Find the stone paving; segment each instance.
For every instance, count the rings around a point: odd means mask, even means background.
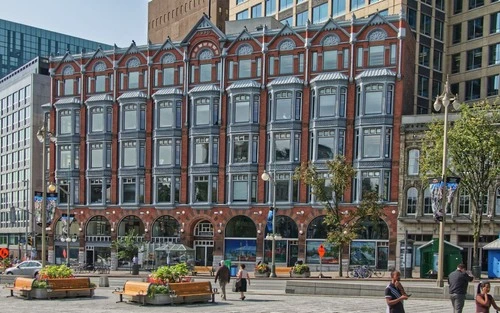
[[[74,312],[85,313],[116,312],[180,312],[212,313],[229,312],[276,313],[309,312],[317,313],[330,312],[334,313],[347,312],[363,313],[380,312],[386,312],[385,298],[367,298],[289,295],[277,291],[272,292],[253,290],[251,285],[244,301],[239,300],[239,294],[228,292],[228,301],[222,301],[219,296],[215,304],[210,303],[168,306],[144,306],[128,303],[116,303],[118,296],[111,293],[115,288],[97,288],[94,298],[59,299],[49,300],[27,300],[18,298],[8,297],[9,291],[5,289],[0,289],[0,297],[1,313],[33,312],[40,313],[51,312],[49,313],[61,312],[70,313]],[[405,302],[405,309],[407,313],[433,312],[437,313],[452,312],[450,301],[414,299],[410,299]],[[466,301],[464,313],[475,312],[474,301]]]

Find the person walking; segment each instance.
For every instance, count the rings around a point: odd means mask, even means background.
[[[391,283],[386,287],[385,291],[385,295],[387,306],[387,313],[405,313],[404,307],[403,305],[403,301],[408,299],[409,296],[401,293],[401,288],[404,293],[404,289],[401,284],[400,279],[401,275],[399,271],[395,270],[391,272]]]
[[[221,289],[221,296],[225,301],[226,299],[226,286],[230,281],[230,272],[229,268],[225,265],[223,260],[220,261],[220,266],[216,272],[215,277],[215,282],[216,284],[218,280],[219,281],[219,285]]]
[[[245,264],[241,264],[240,266],[240,270],[238,272],[237,277],[239,284],[236,289],[237,292],[240,292],[240,299],[243,300],[246,298],[244,294],[247,290],[247,285],[250,285],[250,278],[248,273],[245,269]]]
[[[489,308],[492,306],[498,311],[500,308],[496,303],[492,296],[489,294],[490,288],[491,287],[489,282],[485,281],[485,282],[481,281],[478,285],[477,289],[476,302],[476,313],[489,313]]]
[[[459,264],[456,270],[449,274],[448,279],[450,299],[452,303],[454,313],[462,313],[464,305],[466,295],[467,291],[468,283],[472,281],[473,277],[466,272],[466,268],[465,264]]]

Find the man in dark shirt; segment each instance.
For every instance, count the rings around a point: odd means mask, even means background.
[[[230,279],[230,271],[228,267],[224,264],[224,261],[220,261],[220,266],[215,275],[215,282],[216,284],[219,279],[219,283],[221,290],[221,296],[225,301],[226,299],[226,285],[229,283]]]
[[[456,271],[452,272],[448,277],[449,289],[450,299],[455,313],[462,313],[464,305],[465,298],[467,291],[468,283],[472,281],[473,277],[466,273],[466,266],[463,264],[459,264]]]
[[[403,300],[407,300],[408,296],[405,294],[403,294],[398,286],[402,287],[400,281],[400,277],[401,275],[399,271],[396,270],[391,272],[391,283],[387,286],[385,290],[385,294],[386,302],[388,306],[388,313],[405,313],[403,304]]]

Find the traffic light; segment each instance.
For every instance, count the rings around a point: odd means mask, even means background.
[[[28,236],[28,245],[33,246],[33,240],[32,236]]]

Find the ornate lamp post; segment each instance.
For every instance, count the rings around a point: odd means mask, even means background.
[[[70,184],[68,180],[68,185],[67,190],[65,190],[59,186],[52,185],[52,183],[49,187],[50,192],[54,192],[58,189],[62,192],[67,196],[66,217],[66,226],[65,224],[66,230],[62,230],[67,235],[65,236],[61,236],[60,238],[61,242],[65,242],[66,244],[66,263],[69,268],[70,264],[70,243],[72,242],[76,242],[77,238],[76,236],[71,236],[70,233],[70,228],[72,223],[72,219],[70,215],[70,198],[71,200]]]
[[[458,97],[458,95],[453,95],[450,89],[448,77],[447,78],[444,90],[442,94],[436,97],[436,100],[434,104],[434,108],[436,111],[440,111],[441,107],[444,107],[444,121],[443,148],[442,171],[442,201],[441,210],[443,211],[442,218],[440,221],[439,234],[438,263],[437,287],[443,287],[444,271],[444,227],[446,214],[447,204],[448,203],[446,193],[447,193],[446,182],[446,175],[448,154],[447,147],[448,117],[448,108],[451,103],[455,109],[458,109],[459,103],[455,101]]]
[[[272,206],[271,210],[273,210],[272,223],[272,233],[271,238],[272,242],[271,253],[272,260],[271,261],[271,270],[270,277],[277,277],[276,272],[275,254],[276,246],[276,227],[275,225],[277,209],[276,208],[276,188],[275,177],[276,173],[274,169],[273,175],[265,171],[263,173],[260,178],[265,181],[269,181],[272,185]]]

